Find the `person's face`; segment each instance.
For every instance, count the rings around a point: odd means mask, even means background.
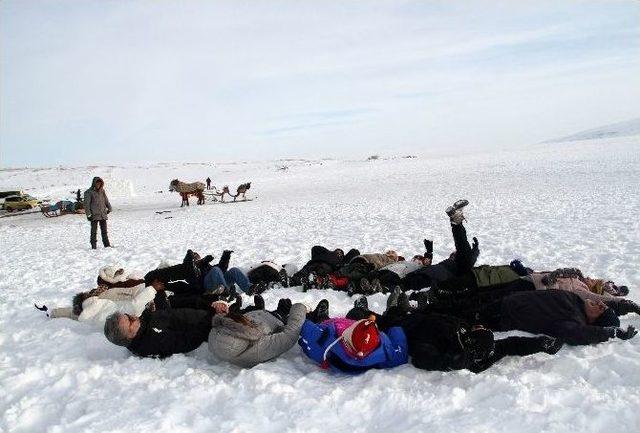
[[[128,314],[121,314],[118,319],[118,324],[119,328],[124,335],[131,339],[135,336],[138,331],[140,327],[140,323],[139,318]]]
[[[592,323],[599,318],[606,309],[606,305],[601,301],[595,301],[588,298],[585,302],[585,312],[589,323]]]
[[[154,289],[157,290],[164,290],[165,288],[165,283],[158,279],[155,279],[151,284]]]
[[[102,181],[97,181],[96,184],[96,188],[97,190],[101,189],[104,185],[104,182]]]

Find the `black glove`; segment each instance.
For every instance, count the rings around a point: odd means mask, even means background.
[[[90,221],[91,221],[91,215],[87,215],[87,220]]]
[[[423,242],[427,253],[432,253],[433,251],[433,242],[432,240],[424,239]]]
[[[547,336],[540,336],[539,339],[540,347],[545,353],[550,354],[554,354],[558,352],[563,345],[563,342],[559,339]]]
[[[638,332],[633,326],[629,325],[625,331],[621,328],[614,327],[613,330],[613,337],[618,338],[623,340],[627,340],[631,338],[637,334]]]
[[[225,250],[224,249],[223,254],[227,254],[229,255],[233,253],[235,251],[231,250]]]
[[[473,241],[472,248],[474,249],[478,249],[479,247],[479,242],[477,238],[476,237],[472,237]]]
[[[209,264],[212,260],[213,262],[214,257],[215,256],[208,254],[210,255],[207,255],[200,261],[204,264]]]

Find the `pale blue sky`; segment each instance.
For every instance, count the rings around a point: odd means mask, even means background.
[[[9,166],[109,163],[176,160],[210,161],[291,157],[362,157],[375,153],[425,155],[469,150],[479,151],[529,145],[597,126],[640,116],[640,1],[509,2],[483,1],[208,1],[156,0],[134,1],[86,0],[51,1],[0,1],[0,165]]]

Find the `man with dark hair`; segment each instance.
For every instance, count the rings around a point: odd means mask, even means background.
[[[97,249],[97,227],[100,226],[101,236],[104,247],[111,247],[108,236],[107,224],[108,214],[113,210],[104,189],[104,180],[97,176],[93,178],[91,187],[84,192],[84,207],[86,216],[91,225],[90,239],[91,249]]]

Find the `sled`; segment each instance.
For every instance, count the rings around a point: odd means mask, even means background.
[[[69,214],[85,214],[83,204],[79,202],[74,202],[63,200],[56,203],[52,205],[41,206],[40,210],[43,215],[48,218],[58,217],[59,216]]]

